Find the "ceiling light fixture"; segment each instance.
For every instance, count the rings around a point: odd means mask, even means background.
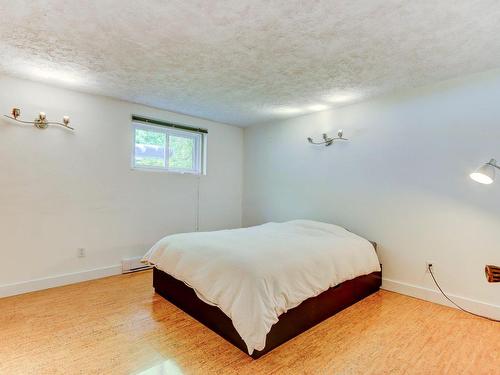
[[[495,176],[495,169],[500,169],[500,167],[495,159],[492,159],[488,162],[481,166],[474,172],[470,174],[470,178],[479,183],[484,184],[490,184],[494,182]]]
[[[63,116],[62,122],[56,122],[48,121],[44,112],[40,112],[38,116],[35,120],[31,121],[23,121],[19,119],[20,115],[20,108],[13,108],[10,115],[3,115],[12,120],[14,120],[20,123],[33,125],[39,129],[46,129],[50,125],[58,125],[66,128],[71,130],[75,129],[69,125],[70,120],[69,116]]]

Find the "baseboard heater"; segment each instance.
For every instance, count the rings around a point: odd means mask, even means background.
[[[127,258],[122,260],[122,274],[136,272],[146,270],[152,268],[152,266],[146,264],[141,262],[142,257],[137,257],[133,258]]]

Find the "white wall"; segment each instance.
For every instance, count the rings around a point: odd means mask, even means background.
[[[443,287],[467,306],[500,317],[500,284],[487,284],[483,271],[485,264],[500,264],[500,180],[491,186],[479,185],[468,178],[468,173],[492,157],[500,158],[500,70],[405,92],[354,105],[246,129],[245,135],[243,224],[248,225],[299,218],[310,218],[338,224],[379,243],[386,288],[441,302],[442,298],[429,289],[435,289],[425,269],[425,261],[432,261],[438,278]],[[318,139],[324,131],[332,135],[341,127],[350,141],[327,147],[313,146],[306,142],[308,135]]]
[[[23,117],[31,120],[42,109],[50,120],[60,120],[64,114],[69,115],[76,130],[72,133],[57,127],[41,130],[28,126],[21,126],[1,117],[0,126],[0,296],[118,272],[119,261],[125,257],[142,255],[155,241],[168,234],[195,230],[196,216],[197,176],[136,171],[130,169],[131,137],[131,113],[208,128],[208,174],[200,178],[200,230],[206,230],[239,227],[241,222],[242,160],[243,131],[239,128],[102,97],[83,94],[7,77],[0,77],[0,114],[8,114],[13,106],[21,108]],[[77,258],[77,249],[82,247],[87,250],[87,258]]]

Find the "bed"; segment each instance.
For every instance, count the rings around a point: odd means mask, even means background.
[[[165,237],[152,247],[142,260],[153,265],[153,285],[156,292],[217,333],[250,356],[256,359],[320,322],[378,290],[381,284],[381,270],[374,244],[338,226],[307,220],[296,220],[283,223],[270,223],[243,229],[177,234]]]

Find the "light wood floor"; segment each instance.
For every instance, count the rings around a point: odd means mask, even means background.
[[[4,299],[0,299],[0,375],[31,374],[139,374],[143,375],[178,374],[459,374],[500,374],[500,324],[469,316],[459,311],[386,291],[381,291],[336,315],[256,361],[251,359],[227,342],[154,293],[151,287],[151,272],[118,276]]]

